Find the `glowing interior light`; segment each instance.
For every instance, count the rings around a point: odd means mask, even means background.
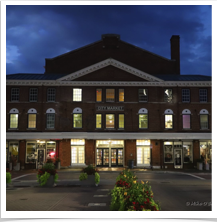
[[[53,155],[51,156],[55,155],[55,152],[51,152],[50,155]]]

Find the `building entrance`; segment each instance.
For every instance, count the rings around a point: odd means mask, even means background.
[[[124,141],[122,140],[97,140],[96,143],[96,160],[97,166],[108,167],[119,167],[124,165]]]
[[[182,155],[182,149],[174,149],[174,168],[182,168],[183,164]]]

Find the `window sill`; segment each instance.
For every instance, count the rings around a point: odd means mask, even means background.
[[[28,128],[25,130],[37,130],[37,128]]]
[[[18,128],[10,128],[7,130],[12,130],[10,131],[14,130],[18,131],[20,129]]]
[[[103,130],[108,131],[110,130],[115,131],[117,129],[113,128],[108,128],[107,130],[107,128]]]
[[[55,128],[45,128],[45,130],[55,130]]]
[[[200,129],[200,131],[210,131],[210,129]]]
[[[185,131],[189,131],[187,130],[192,131],[192,129],[191,128],[187,129],[188,128],[184,129],[181,130]]]

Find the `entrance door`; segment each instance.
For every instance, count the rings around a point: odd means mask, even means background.
[[[137,147],[137,166],[150,166],[150,146],[143,146],[141,147]]]
[[[109,164],[109,148],[98,148],[97,151],[97,166],[107,166],[108,168]]]
[[[45,160],[45,149],[39,149],[41,148],[37,149],[37,168],[40,169],[41,169]]]
[[[174,149],[174,168],[183,168],[183,164],[182,153],[182,149]]]
[[[123,149],[121,148],[112,148],[111,151],[111,166],[123,166]]]

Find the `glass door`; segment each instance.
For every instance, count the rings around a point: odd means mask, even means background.
[[[97,166],[109,166],[109,149],[107,148],[98,148],[97,151]]]
[[[41,169],[45,161],[45,149],[41,148],[38,148],[37,151],[37,168],[40,169]]]
[[[123,149],[121,148],[112,148],[111,151],[111,166],[123,166]]]
[[[182,153],[182,149],[174,149],[174,168],[183,168],[183,164]]]
[[[140,147],[137,146],[137,165],[140,166],[150,166],[150,146],[146,146]]]
[[[85,157],[84,150],[84,146],[71,146],[71,164],[73,165],[77,165],[81,164],[80,165],[85,163]]]

